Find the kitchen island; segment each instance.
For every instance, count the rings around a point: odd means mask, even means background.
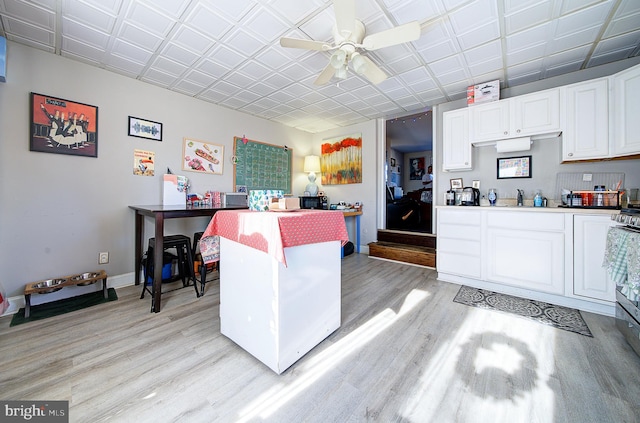
[[[215,215],[204,234],[201,246],[207,243],[207,238],[220,236],[220,331],[279,375],[339,327],[341,320],[341,246],[349,240],[343,214],[339,211],[296,210],[288,212],[222,211]]]
[[[438,279],[445,281],[556,304],[611,316],[615,315],[615,285],[609,278],[602,266],[607,230],[612,223],[610,216],[619,210],[593,209],[522,207],[479,207],[437,206],[437,261]]]

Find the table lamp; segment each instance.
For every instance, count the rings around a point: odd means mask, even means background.
[[[310,155],[305,157],[304,166],[304,171],[309,173],[308,177],[309,183],[304,190],[310,194],[308,195],[314,196],[318,195],[318,186],[315,182],[316,178],[316,172],[321,172],[320,165],[320,160],[319,156]]]

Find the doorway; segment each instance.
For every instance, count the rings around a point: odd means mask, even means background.
[[[386,120],[386,153],[385,157],[387,202],[386,207],[386,228],[406,232],[433,233],[432,223],[433,207],[433,183],[428,174],[429,167],[433,162],[433,147],[432,112],[431,110],[393,119]]]

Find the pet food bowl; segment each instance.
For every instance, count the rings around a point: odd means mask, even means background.
[[[36,283],[33,287],[40,290],[39,293],[51,293],[62,289],[62,286],[59,285],[63,284],[67,279],[48,279],[40,282]]]
[[[76,275],[71,278],[74,281],[83,281],[85,282],[80,282],[75,285],[81,286],[84,286],[96,283],[99,279],[95,279],[100,275],[100,273],[94,272],[87,272],[80,274]]]

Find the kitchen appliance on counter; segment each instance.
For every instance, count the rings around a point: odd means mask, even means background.
[[[636,353],[640,356],[640,299],[633,287],[638,276],[639,269],[634,269],[627,261],[627,276],[618,280],[616,288],[616,326]],[[613,244],[612,248],[618,251],[623,248],[626,252],[632,249],[636,251],[640,250],[640,206],[622,208],[620,213],[610,216],[613,220],[621,225],[611,228],[624,232],[621,234],[613,235],[609,232],[607,243],[607,249]],[[609,257],[605,257],[605,263],[612,261]],[[640,264],[636,263],[639,268]]]
[[[466,187],[462,189],[460,197],[460,205],[465,206],[480,206],[480,193],[479,189],[470,187]]]
[[[328,200],[326,196],[299,196],[300,202],[300,208],[305,209],[310,209],[329,210],[329,205]]]

